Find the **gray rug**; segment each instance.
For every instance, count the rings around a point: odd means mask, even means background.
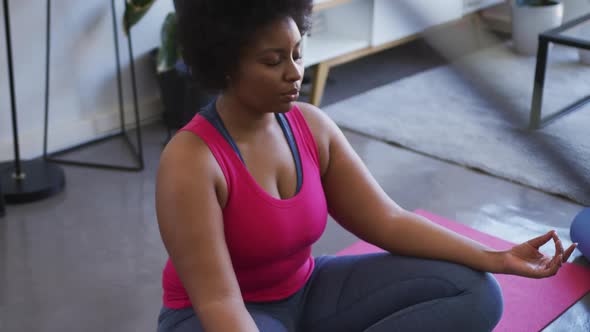
[[[341,127],[355,131],[429,155],[466,166],[550,193],[564,196],[584,205],[590,204],[590,105],[559,119],[536,132],[527,130],[536,58],[518,56],[507,43],[480,51],[446,66],[436,68],[372,90],[328,106],[324,110]],[[550,51],[543,106],[543,115],[549,114],[590,93],[590,66],[579,64],[577,50],[556,45]]]

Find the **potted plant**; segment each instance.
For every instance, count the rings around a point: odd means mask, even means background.
[[[524,55],[534,55],[537,53],[538,37],[542,32],[561,25],[563,17],[563,4],[557,0],[511,0],[512,16],[512,34],[515,50]]]
[[[200,88],[191,80],[189,72],[182,59],[182,55],[176,38],[176,16],[174,11],[167,14],[162,24],[160,35],[160,46],[151,52],[158,81],[160,87],[161,97],[164,107],[163,119],[169,131],[180,128],[190,120],[199,109],[212,98]],[[141,20],[150,9],[156,0],[126,0],[123,24],[126,35],[131,28]]]

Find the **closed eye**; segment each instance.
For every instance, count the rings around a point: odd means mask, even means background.
[[[280,60],[272,61],[267,61],[266,60],[265,65],[273,67],[278,65],[283,61],[279,59]]]
[[[280,65],[282,62],[284,57],[282,56],[277,59],[272,59],[264,60],[263,63],[268,66],[270,67],[274,67]],[[302,58],[301,53],[297,53],[293,55],[293,60],[296,61],[300,61]]]

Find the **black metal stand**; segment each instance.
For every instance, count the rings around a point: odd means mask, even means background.
[[[25,203],[40,200],[62,191],[65,186],[65,179],[63,170],[56,165],[49,164],[44,159],[38,159],[27,161],[21,161],[19,148],[17,118],[12,55],[12,50],[8,0],[3,0],[8,65],[12,123],[13,131],[14,159],[14,165],[4,167],[0,169],[0,182],[1,194],[8,203]],[[1,207],[0,215],[4,213],[4,206]],[[0,196],[0,205],[2,200]]]
[[[580,39],[567,36],[561,33],[565,31],[590,20],[590,13],[579,18],[566,23],[558,27],[545,32],[539,35],[539,43],[537,53],[535,75],[529,129],[538,129],[563,116],[577,110],[590,101],[590,95],[582,98],[544,118],[541,117],[543,95],[549,44],[550,42],[576,48],[590,50],[590,41]]]
[[[127,36],[131,75],[135,120],[135,126],[137,142],[137,148],[134,146],[129,138],[125,123],[123,100],[121,70],[119,51],[119,47],[117,17],[116,13],[114,0],[111,0],[112,20],[114,39],[116,64],[117,68],[117,82],[119,103],[120,123],[120,129],[118,132],[102,137],[65,149],[50,153],[47,153],[47,147],[49,103],[49,81],[50,47],[51,1],[47,0],[47,20],[46,39],[47,43],[46,56],[46,82],[45,117],[44,140],[43,155],[44,159],[53,162],[77,166],[127,171],[141,171],[144,167],[144,162],[137,92],[131,32]],[[105,163],[98,163],[56,158],[67,153],[117,137],[123,137],[135,160],[136,164],[132,166],[124,165],[116,165]]]

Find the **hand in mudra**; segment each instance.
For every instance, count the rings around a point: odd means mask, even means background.
[[[551,231],[543,235],[516,246],[504,252],[504,273],[517,275],[534,278],[543,278],[555,275],[564,262],[566,262],[578,244],[573,244],[565,251],[560,240],[555,231]],[[543,254],[537,249],[552,239],[555,245],[555,254],[552,258]]]

